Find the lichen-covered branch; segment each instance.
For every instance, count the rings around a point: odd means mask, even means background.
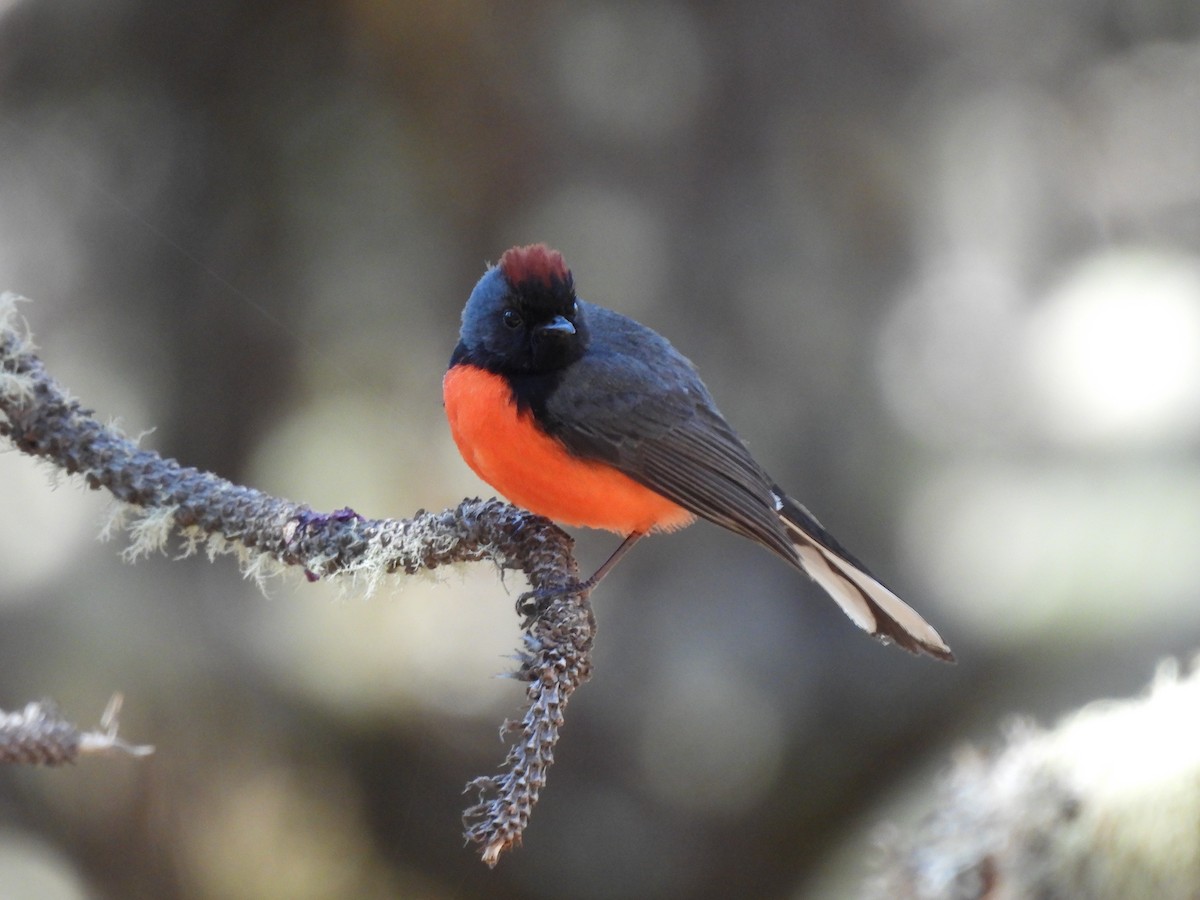
[[[518,843],[546,779],[563,721],[563,710],[572,691],[590,677],[590,647],[595,624],[589,607],[568,597],[554,600],[546,614],[532,621],[526,630],[518,677],[528,682],[527,693],[528,706],[521,721],[506,722],[501,731],[501,737],[515,736],[506,761],[508,768],[501,775],[480,777],[471,782],[466,789],[479,791],[479,801],[464,813],[465,836],[482,848],[483,861],[494,867],[501,852]]]
[[[1048,731],[1026,723],[1011,728],[1003,746],[991,753],[966,749],[930,793],[925,814],[913,825],[889,828],[881,835],[882,851],[877,873],[860,896],[872,900],[983,900],[987,898],[1069,897],[1096,900],[1200,897],[1200,742],[1196,726],[1200,700],[1200,668],[1182,677],[1175,661],[1167,661],[1144,696],[1125,701],[1099,700],[1067,716]]]
[[[22,710],[8,713],[0,711],[0,762],[52,766],[76,761],[80,755],[111,753],[124,753],[136,756],[145,756],[153,752],[154,747],[128,744],[118,737],[118,717],[122,700],[119,693],[112,698],[101,719],[101,731],[85,731],[64,718],[55,706],[48,701],[28,703]]]
[[[524,571],[536,599],[536,614],[528,618],[516,677],[526,682],[527,708],[520,722],[504,727],[513,739],[504,773],[471,782],[484,796],[466,814],[466,837],[480,847],[484,861],[493,866],[503,851],[519,843],[550,766],[562,721],[562,711],[571,693],[589,677],[595,624],[586,590],[581,586],[571,538],[549,521],[497,500],[465,500],[453,509],[435,513],[421,511],[409,519],[367,519],[348,509],[325,513],[230,482],[141,448],[115,429],[99,422],[47,374],[15,309],[16,296],[0,295],[0,434],[21,451],[44,460],[68,474],[81,476],[90,488],[107,490],[119,504],[113,521],[126,529],[132,541],[125,554],[132,559],[162,549],[175,538],[186,552],[206,551],[210,558],[234,553],[247,576],[259,579],[299,566],[310,580],[345,577],[369,593],[390,573],[412,573],[454,563],[491,560],[499,567]]]

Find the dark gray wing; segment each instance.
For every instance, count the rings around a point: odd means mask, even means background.
[[[578,456],[610,464],[625,474],[699,516],[766,545],[795,565],[796,553],[779,520],[771,481],[720,413],[691,363],[655,332],[609,310],[580,303],[590,336],[589,350],[558,383],[541,410],[542,425]]]
[[[654,332],[615,313],[582,304],[592,336],[591,347],[549,394],[538,414],[544,426],[578,456],[605,462],[698,515],[767,546],[820,584],[856,624],[875,636],[913,652],[953,661],[953,654],[934,629],[841,546],[806,509],[776,488],[720,414],[691,363]]]

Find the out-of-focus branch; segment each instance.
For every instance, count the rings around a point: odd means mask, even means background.
[[[994,754],[967,749],[931,792],[928,811],[915,826],[886,829],[878,874],[861,896],[881,900],[970,900],[1041,897],[1065,897],[1109,900],[1200,897],[1200,740],[1196,718],[1200,705],[1200,671],[1181,679],[1175,662],[1164,663],[1146,696],[1128,701],[1099,701],[1084,707],[1047,732],[1025,723],[1012,729],[1005,746]]]
[[[132,541],[125,553],[131,560],[162,549],[175,538],[186,553],[235,554],[246,574],[260,580],[291,567],[300,567],[309,579],[345,577],[369,593],[387,574],[417,572],[455,563],[490,560],[503,569],[521,569],[538,599],[536,614],[524,622],[524,643],[515,677],[526,682],[527,709],[519,723],[507,723],[502,731],[512,739],[505,772],[470,782],[482,797],[465,815],[466,838],[480,847],[483,860],[493,866],[503,851],[519,843],[551,764],[567,699],[590,675],[595,623],[587,592],[582,590],[571,537],[548,521],[496,500],[467,500],[439,514],[421,511],[409,519],[368,520],[348,509],[325,513],[236,484],[145,450],[114,429],[99,422],[47,374],[15,309],[16,297],[0,295],[0,437],[69,474],[81,476],[90,488],[107,490],[119,503],[113,521],[126,528]]]
[[[153,753],[154,747],[129,744],[118,737],[118,719],[122,698],[118,694],[113,696],[101,719],[101,730],[86,732],[64,718],[54,705],[48,701],[28,703],[22,710],[9,713],[0,712],[0,762],[52,766],[76,761],[80,755],[115,753],[143,756]]]

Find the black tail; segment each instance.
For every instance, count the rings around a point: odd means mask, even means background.
[[[858,626],[886,643],[893,643],[915,654],[923,653],[948,662],[954,662],[953,654],[934,628],[894,593],[870,574],[867,569],[839,544],[804,507],[775,488],[778,513],[805,572],[827,591],[843,610]]]

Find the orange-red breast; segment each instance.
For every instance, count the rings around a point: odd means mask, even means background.
[[[681,528],[700,516],[763,545],[821,585],[857,625],[878,638],[912,651],[952,661],[951,650],[927,622],[848,553],[801,504],[787,496],[758,464],[719,411],[692,364],[657,333],[622,315],[577,299],[572,276],[560,254],[541,244],[509,249],[476,285],[463,311],[460,338],[444,380],[444,401],[453,437],[469,467],[514,504],[564,524],[606,529],[627,537],[591,581],[596,583],[632,544],[647,532]]]

